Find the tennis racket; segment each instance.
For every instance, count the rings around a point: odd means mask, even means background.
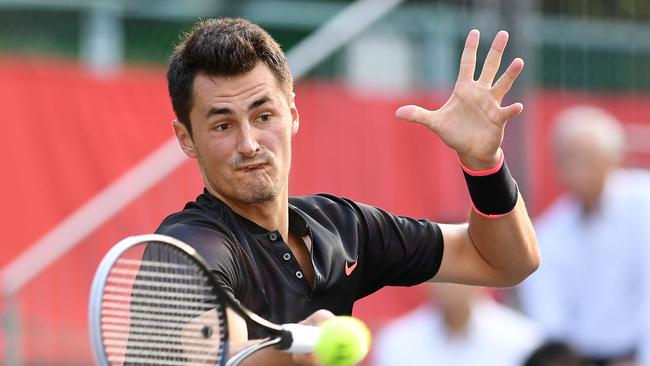
[[[99,365],[203,365],[234,366],[256,351],[268,347],[273,347],[290,352],[312,352],[322,331],[319,327],[296,324],[277,325],[262,318],[240,305],[220,287],[207,265],[194,249],[179,240],[164,235],[150,234],[126,238],[114,246],[106,255],[99,266],[92,285],[89,306],[89,325],[94,355]],[[228,320],[235,314],[263,331],[267,338],[247,344],[241,351],[229,358]]]

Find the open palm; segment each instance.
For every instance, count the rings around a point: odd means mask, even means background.
[[[497,33],[487,56],[478,81],[473,78],[476,65],[476,56],[480,35],[478,30],[472,30],[468,35],[461,58],[459,72],[453,93],[444,105],[437,110],[430,110],[417,106],[411,105],[400,107],[396,113],[398,118],[422,124],[433,131],[451,148],[457,152],[463,163],[472,168],[481,169],[494,166],[499,157],[498,150],[502,142],[506,123],[523,111],[523,105],[519,102],[502,108],[501,104],[502,100],[523,68],[523,60],[515,58],[502,76],[494,82],[508,38],[508,33],[504,31]]]

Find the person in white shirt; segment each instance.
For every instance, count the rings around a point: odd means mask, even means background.
[[[602,110],[588,106],[576,106],[564,111],[557,117],[553,133],[553,150],[559,178],[567,190],[536,222],[536,230],[543,259],[539,270],[519,287],[519,295],[524,311],[543,326],[550,336],[566,342],[582,355],[589,365],[637,365],[650,366],[650,328],[648,320],[650,313],[650,175],[647,171],[618,168],[622,162],[625,143],[624,130],[615,118]]]
[[[484,288],[464,285],[448,284],[430,285],[433,290],[432,300],[388,324],[377,334],[373,357],[375,366],[416,365],[459,366],[474,366],[478,365],[495,366],[521,366],[530,353],[541,344],[542,338],[540,330],[529,320],[517,312],[493,300],[486,292]]]

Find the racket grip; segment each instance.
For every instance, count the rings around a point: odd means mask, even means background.
[[[291,323],[282,325],[285,330],[292,334],[292,344],[284,351],[292,353],[308,353],[313,352],[316,345],[322,333],[322,327],[305,325],[299,324]]]

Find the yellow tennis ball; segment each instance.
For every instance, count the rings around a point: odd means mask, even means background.
[[[366,355],[370,347],[371,337],[370,332],[364,323],[355,318],[347,316],[341,316],[327,320],[321,324],[322,332],[314,350],[316,357],[322,366],[351,366],[356,364],[362,360]]]

